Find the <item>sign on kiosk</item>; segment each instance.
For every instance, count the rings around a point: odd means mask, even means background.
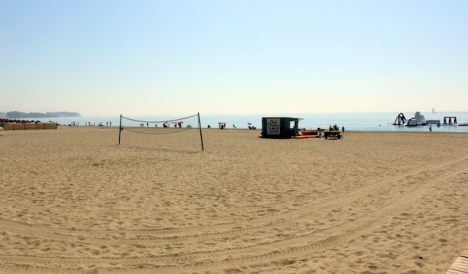
[[[280,123],[281,125],[280,119],[267,119],[267,134],[270,135],[280,135]]]

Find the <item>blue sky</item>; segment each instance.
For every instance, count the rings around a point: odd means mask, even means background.
[[[439,111],[468,111],[468,1],[398,1],[139,1],[42,1],[0,0],[0,111],[44,112],[49,111],[76,111],[85,116],[98,115],[155,115],[203,113],[208,114],[265,113],[416,111],[428,112],[434,107]]]

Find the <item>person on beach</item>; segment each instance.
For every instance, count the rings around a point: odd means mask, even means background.
[[[344,126],[342,126],[342,127],[342,131],[344,134],[345,130]]]
[[[432,132],[432,125],[429,126],[429,131]]]

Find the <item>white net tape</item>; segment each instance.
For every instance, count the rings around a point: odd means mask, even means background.
[[[122,116],[122,130],[125,130],[131,132],[143,134],[152,134],[163,135],[168,134],[179,133],[196,128],[198,128],[198,114],[180,118],[172,119],[168,119],[155,121],[145,120],[136,119]],[[161,132],[160,128],[164,128],[165,130]]]
[[[170,121],[175,121],[184,120],[198,116],[198,114],[196,114],[194,115],[181,118],[173,119],[167,119],[159,121],[155,121],[139,120],[126,117],[122,116],[122,118],[128,120],[136,122],[149,123],[156,123],[154,124],[160,123],[164,123]]]

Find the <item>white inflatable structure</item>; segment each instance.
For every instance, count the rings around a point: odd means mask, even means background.
[[[426,120],[426,119],[423,114],[422,116],[418,110],[417,112],[415,112],[414,116],[409,119],[408,120],[406,126],[417,126],[424,125],[435,124],[440,125],[440,120]]]

